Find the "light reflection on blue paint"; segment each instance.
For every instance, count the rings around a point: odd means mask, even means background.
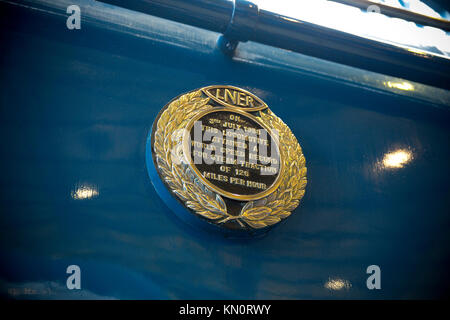
[[[386,153],[383,158],[383,166],[386,168],[402,168],[413,159],[413,156],[411,151],[406,149],[399,149],[392,152]]]
[[[386,81],[388,82],[384,82],[384,84],[386,87],[393,88],[406,91],[411,91],[415,90],[414,86],[409,82],[405,81],[401,81],[397,82],[393,81]]]
[[[80,185],[76,185],[74,189],[71,192],[71,197],[75,200],[82,200],[94,198],[98,196],[99,194],[98,188],[95,186],[87,184],[82,184]]]
[[[349,290],[352,286],[350,282],[350,281],[340,278],[332,278],[330,277],[329,279],[324,285],[325,288],[331,291]]]

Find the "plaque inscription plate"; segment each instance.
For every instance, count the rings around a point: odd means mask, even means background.
[[[270,133],[270,128],[267,128],[254,117],[249,114],[228,108],[226,109],[209,110],[198,115],[188,124],[185,137],[184,154],[188,156],[188,161],[197,176],[209,187],[221,195],[238,200],[253,200],[261,198],[267,195],[277,187],[280,175],[280,156],[278,143]]]

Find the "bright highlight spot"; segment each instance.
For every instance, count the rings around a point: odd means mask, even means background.
[[[400,89],[401,90],[410,91],[414,90],[414,86],[411,83],[403,81],[404,82],[395,82],[387,81],[389,82],[385,83],[386,86],[392,88]]]
[[[409,51],[416,54],[424,56],[428,56],[429,54],[426,52],[422,50],[411,48],[409,48],[408,51]]]
[[[329,278],[329,279],[324,285],[325,288],[329,290],[338,291],[338,290],[347,289],[351,288],[351,283],[347,280],[342,279],[338,278],[334,278],[334,279]]]
[[[73,199],[78,200],[89,199],[98,196],[99,194],[98,190],[94,187],[83,185],[79,187],[76,190],[72,191],[71,196]]]
[[[383,165],[388,168],[401,168],[412,159],[412,154],[410,151],[406,150],[397,150],[397,151],[385,154],[384,158],[383,159]]]

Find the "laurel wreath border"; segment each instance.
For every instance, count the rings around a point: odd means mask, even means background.
[[[242,208],[239,215],[230,215],[227,211],[226,203],[220,195],[212,191],[197,178],[188,165],[180,161],[173,161],[173,159],[182,159],[182,154],[173,154],[181,151],[177,146],[181,145],[182,136],[179,129],[184,129],[189,121],[198,113],[215,107],[208,104],[210,98],[203,98],[201,89],[183,95],[171,102],[167,108],[161,115],[157,123],[154,139],[154,150],[157,166],[164,180],[175,194],[191,209],[204,218],[215,221],[220,224],[234,220],[242,227],[248,226],[254,229],[261,229],[275,224],[289,216],[298,205],[304,195],[307,182],[305,160],[302,150],[295,136],[284,122],[269,110],[265,111],[259,111],[258,119],[279,132],[281,158],[284,162],[284,170],[280,185],[272,194],[261,199],[247,202]]]

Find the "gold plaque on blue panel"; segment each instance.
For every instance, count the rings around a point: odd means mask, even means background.
[[[158,192],[173,210],[185,217],[191,223],[199,222],[213,230],[225,231],[225,233],[250,235],[263,233],[288,217],[299,204],[304,195],[307,182],[305,159],[299,142],[287,125],[271,111],[264,101],[249,91],[237,87],[214,85],[195,90],[176,97],[163,108],[155,120],[149,137],[147,155],[147,165],[154,168],[161,183],[154,183]]]

